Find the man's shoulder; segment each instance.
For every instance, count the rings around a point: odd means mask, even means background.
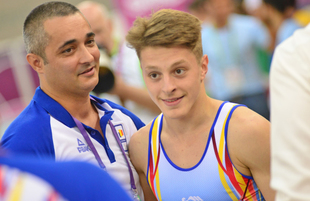
[[[1,142],[2,146],[15,152],[33,152],[37,147],[47,143],[45,139],[50,138],[49,132],[51,134],[50,123],[50,117],[47,112],[43,109],[35,105],[32,101],[13,122],[9,126],[4,133],[3,137],[1,138]],[[43,140],[46,143],[42,143]]]
[[[262,136],[269,132],[270,126],[270,122],[266,119],[257,113],[250,109],[246,107],[237,107],[233,113],[230,120],[229,125],[228,136],[233,137],[231,138],[240,139],[235,142],[245,143],[249,143],[251,141],[259,140]]]
[[[268,120],[263,117],[252,110],[246,107],[237,107],[231,117],[228,128],[227,140],[229,153],[231,159],[238,171],[245,175],[251,176],[253,167],[259,163],[259,157],[265,157],[265,153],[269,146],[270,132],[270,124]]]
[[[139,129],[145,125],[141,120],[140,118],[130,111],[124,107],[111,101],[107,99],[97,98],[99,97],[92,96],[98,103],[106,109],[115,111],[119,111],[118,115],[123,115],[129,117],[134,123],[137,128],[138,129]]]
[[[147,140],[149,138],[149,134],[152,124],[152,122],[150,122],[150,123],[140,129],[134,134],[135,138],[138,138],[143,140]]]
[[[247,127],[245,126],[255,127],[261,124],[269,124],[269,121],[254,111],[250,109],[244,105],[238,105],[233,113],[231,117],[231,124],[234,125],[238,126],[242,126]]]
[[[6,133],[21,133],[19,132],[27,133],[27,131],[36,130],[38,131],[37,127],[44,127],[48,125],[47,123],[48,123],[50,117],[46,111],[43,108],[39,107],[32,101],[13,121],[9,126],[5,132]]]
[[[147,149],[148,149],[150,133],[150,129],[152,129],[152,127],[153,123],[151,121],[150,123],[140,129],[135,133],[133,135],[131,138],[129,145],[130,152],[140,156],[141,156],[141,153],[144,156],[146,156],[148,152]]]
[[[139,130],[135,133],[133,135],[129,143],[129,151],[131,160],[133,163],[135,167],[138,172],[143,171],[143,172],[147,171],[145,169],[148,159],[149,131],[151,126],[150,124],[152,123],[149,123],[149,124]]]

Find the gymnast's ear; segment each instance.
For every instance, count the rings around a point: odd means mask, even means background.
[[[206,55],[204,55],[201,60],[200,64],[201,68],[201,81],[202,81],[204,80],[206,75],[208,71],[208,61],[209,63],[208,56]]]

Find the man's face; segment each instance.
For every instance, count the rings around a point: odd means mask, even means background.
[[[203,82],[207,69],[207,59],[201,64],[198,63],[196,57],[189,49],[182,47],[173,47],[169,48],[161,47],[147,47],[141,50],[140,57],[141,65],[144,79],[150,95],[155,104],[159,107],[166,117],[171,118],[181,118],[190,115],[199,107],[199,102],[200,98],[205,92],[203,86]]]
[[[83,94],[88,93],[95,87],[98,82],[99,58],[100,54],[97,46],[94,41],[94,34],[86,20],[82,16],[79,12],[73,15],[62,17],[55,17],[44,22],[44,28],[49,36],[49,42],[45,50],[47,60],[48,64],[44,65],[43,71],[40,75],[41,88],[47,92],[60,95],[69,94]]]

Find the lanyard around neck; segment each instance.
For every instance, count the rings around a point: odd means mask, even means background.
[[[108,122],[111,128],[113,134],[121,150],[127,164],[130,176],[131,191],[132,189],[134,196],[135,199],[139,200],[137,193],[137,189],[135,185],[134,177],[133,176],[133,172],[126,154],[118,136],[117,132],[115,128],[110,120],[108,120]],[[72,115],[72,117],[81,133],[86,141],[91,150],[95,156],[96,159],[99,165],[102,169],[106,170],[106,167],[102,161],[97,151],[89,137],[84,127],[80,121],[74,117]],[[93,99],[92,99],[92,100],[96,101]]]
[[[90,139],[84,127],[81,122],[74,117],[72,115],[72,117],[81,133],[86,141],[91,150],[95,156],[96,159],[99,165],[102,169],[106,170],[106,167],[102,161],[96,149]]]

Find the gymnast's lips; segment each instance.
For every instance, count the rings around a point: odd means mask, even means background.
[[[181,101],[184,96],[180,96],[182,97],[172,98],[166,99],[162,99],[163,102],[168,106],[172,106],[176,105],[181,102]]]

